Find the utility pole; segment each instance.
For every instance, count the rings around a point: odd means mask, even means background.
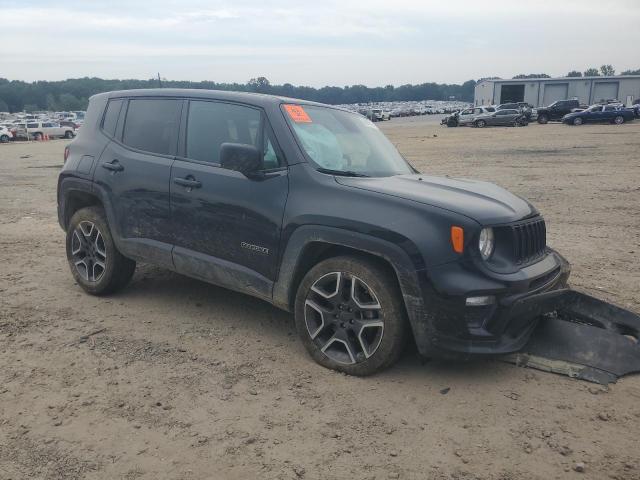
[[[159,71],[157,75],[159,86],[159,88],[162,88],[162,84],[160,76],[160,75]]]

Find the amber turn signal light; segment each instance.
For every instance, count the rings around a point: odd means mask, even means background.
[[[464,231],[462,227],[456,226],[451,226],[451,241],[453,249],[455,252],[460,254],[463,253],[464,243]]]

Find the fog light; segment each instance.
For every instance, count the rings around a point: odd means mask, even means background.
[[[466,302],[466,306],[485,306],[493,304],[495,301],[495,296],[476,296],[474,297],[467,297]]]

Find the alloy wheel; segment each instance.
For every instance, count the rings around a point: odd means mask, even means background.
[[[623,123],[624,122],[624,118],[621,116],[616,116],[614,120],[615,123],[619,125]]]
[[[329,272],[315,281],[307,294],[304,307],[304,319],[309,336],[322,353],[335,362],[343,364],[354,364],[363,362],[374,354],[380,345],[384,332],[384,319],[382,307],[373,289],[357,276],[344,272]]]
[[[580,124],[581,126],[583,122],[582,118],[578,117],[574,119],[573,124],[579,126]]]
[[[78,224],[73,233],[71,241],[71,251],[73,263],[79,275],[85,280],[89,282],[98,282],[105,273],[107,257],[104,239],[100,231],[96,225],[89,221],[83,221]]]

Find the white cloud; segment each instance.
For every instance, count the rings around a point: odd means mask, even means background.
[[[440,81],[457,82],[489,75],[511,76],[517,73],[563,74],[572,69],[609,63],[620,69],[640,67],[635,49],[640,42],[640,1],[550,0],[524,1],[502,0],[453,0],[443,1],[390,0],[304,2],[289,0],[262,1],[242,0],[129,0],[95,1],[69,0],[65,9],[40,0],[24,3],[13,2],[1,9],[0,42],[13,46],[2,54],[1,76],[31,80],[89,76],[148,78],[158,71],[169,78],[242,82],[262,74],[274,81],[318,85],[363,83],[373,85]]]

